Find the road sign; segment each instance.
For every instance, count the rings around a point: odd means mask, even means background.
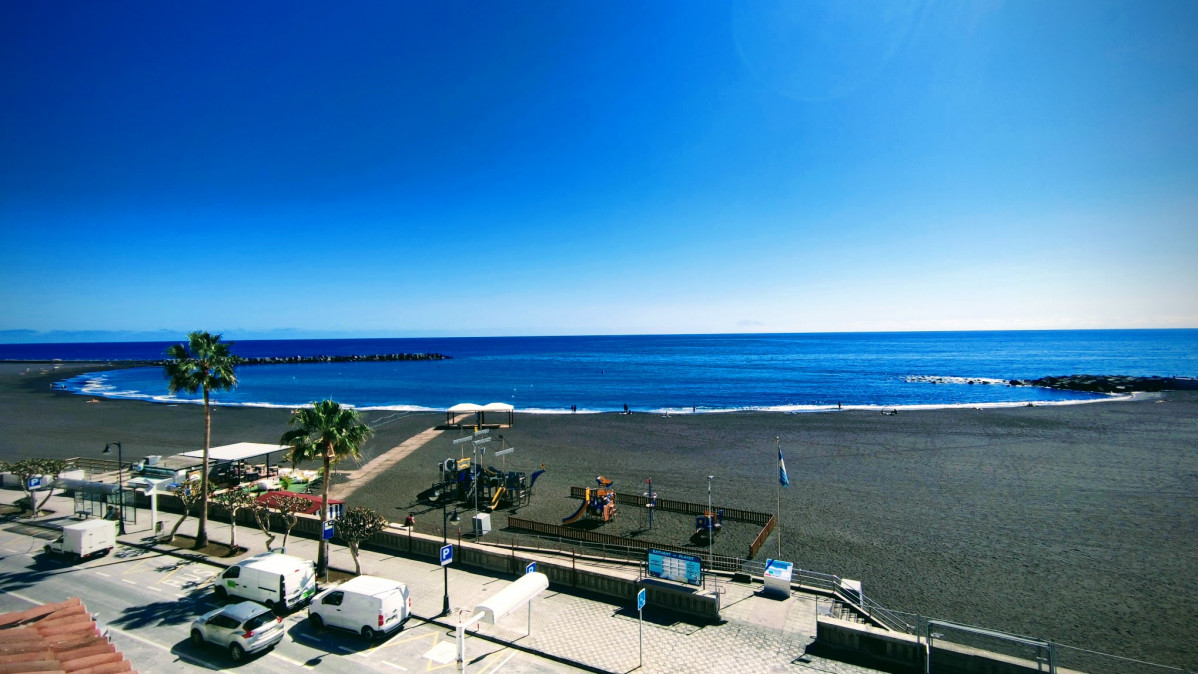
[[[39,475],[38,477],[31,477],[28,479],[27,486],[29,490],[36,490],[41,488],[42,479]]]
[[[453,561],[453,546],[452,544],[446,545],[440,548],[440,563],[443,567],[449,564]]]
[[[334,532],[334,524],[332,520],[328,520],[323,522],[322,533],[322,540],[329,540],[333,538]]]
[[[646,601],[646,590],[642,588],[639,591],[637,595],[637,610],[641,611],[645,605]]]
[[[534,561],[528,564],[525,569],[525,574],[535,573],[538,564]]]

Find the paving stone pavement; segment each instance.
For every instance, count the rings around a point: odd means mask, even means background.
[[[638,619],[635,605],[623,606],[602,597],[568,594],[552,587],[532,601],[530,634],[528,609],[519,609],[494,626],[481,624],[469,632],[507,641],[514,646],[595,669],[614,672],[689,673],[822,672],[836,674],[865,674],[878,671],[805,654],[815,635],[816,596],[794,593],[785,601],[763,596],[754,587],[733,583],[721,583],[724,622],[717,625],[694,625],[646,606],[642,641],[638,641]],[[359,554],[363,573],[397,579],[410,585],[414,617],[433,620],[449,629],[470,615],[474,606],[508,585],[515,577],[450,567],[448,578],[451,615],[439,618],[444,598],[444,574],[436,562],[365,550]],[[146,545],[152,542],[149,512],[141,510],[136,524],[127,522],[123,543]],[[253,554],[266,551],[264,535],[256,528],[239,526],[236,540]],[[286,553],[315,560],[318,541],[293,535]],[[353,562],[344,545],[330,545],[331,566],[352,571]],[[229,524],[209,521],[209,537],[215,541],[226,540]],[[52,497],[48,507],[60,513],[73,513],[71,498]],[[165,531],[169,531],[179,515],[159,513]],[[191,519],[179,532],[191,536],[195,520]],[[641,652],[637,643],[643,643],[643,667],[637,669]],[[159,550],[179,553],[177,549],[158,546]],[[213,563],[227,565],[228,561],[212,559]]]

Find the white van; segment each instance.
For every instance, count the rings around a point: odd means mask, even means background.
[[[331,626],[357,632],[369,640],[401,629],[410,616],[411,600],[408,588],[404,583],[385,578],[363,575],[328,589],[315,597],[309,606],[308,618],[315,627]]]
[[[265,553],[248,559],[228,568],[218,577],[214,587],[215,594],[222,600],[235,596],[265,604],[277,609],[290,609],[310,599],[316,593],[316,579],[314,565],[311,561],[278,553]]]

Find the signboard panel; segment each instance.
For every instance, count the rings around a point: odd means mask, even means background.
[[[334,533],[334,524],[332,520],[328,520],[323,522],[322,533],[322,540],[332,540]]]
[[[648,555],[648,571],[650,576],[698,586],[701,582],[701,561],[699,557],[680,553],[650,549]]]
[[[440,548],[440,565],[445,566],[451,563],[453,559],[453,545],[446,545]]]
[[[527,574],[536,572],[537,564],[534,560],[528,564],[525,569],[525,574]]]
[[[642,588],[639,591],[637,595],[637,610],[640,611],[644,608],[646,601],[646,590]]]

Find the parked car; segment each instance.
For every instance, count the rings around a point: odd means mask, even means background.
[[[283,638],[285,631],[282,618],[276,616],[271,609],[255,602],[245,601],[208,612],[192,623],[190,638],[193,645],[200,646],[209,643],[228,650],[230,658],[236,662],[242,661],[247,653],[253,653],[271,648]]]
[[[219,599],[224,600],[231,596],[260,602],[283,611],[291,609],[309,600],[316,593],[316,581],[314,565],[311,561],[279,553],[264,553],[242,561],[222,572],[214,585],[214,591]]]
[[[365,575],[356,577],[340,585],[331,588],[316,596],[309,606],[309,620],[317,629],[326,626],[350,630],[370,639],[400,630],[410,615],[411,605],[409,590],[404,583],[389,579]]]

